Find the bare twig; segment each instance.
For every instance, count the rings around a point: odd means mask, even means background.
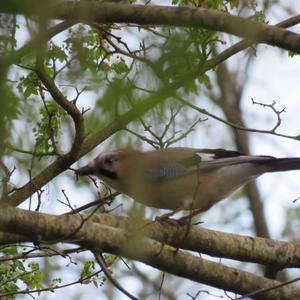
[[[64,257],[68,256],[69,258],[69,254],[83,252],[88,250],[81,248],[83,247],[74,247],[76,248],[62,250],[56,251],[55,252],[53,248],[47,248],[47,252],[43,247],[39,252],[33,253],[31,252],[36,251],[36,248],[26,252],[20,253],[13,255],[9,255],[1,256],[0,258],[0,262],[2,263],[7,261],[11,261],[21,259],[29,259],[45,257],[60,256]]]
[[[50,285],[50,286],[45,288],[32,290],[24,289],[25,290],[6,292],[0,293],[0,297],[5,297],[14,295],[18,295],[22,294],[25,295],[29,295],[33,293],[39,293],[47,291],[52,291],[74,285],[78,284],[82,284],[82,282],[84,282],[96,276],[102,272],[102,269],[98,271],[93,273],[90,275],[83,278],[79,278],[78,280],[65,284],[61,285]]]
[[[202,108],[199,107],[187,101],[180,97],[176,97],[177,100],[186,105],[201,113],[210,117],[235,129],[243,131],[253,132],[265,134],[268,134],[276,136],[295,140],[299,141],[300,140],[300,136],[298,135],[295,136],[283,134],[275,132],[274,132],[273,128],[269,130],[267,130],[252,128],[245,127],[238,124],[233,123],[215,115]]]
[[[41,200],[42,194],[43,194],[45,190],[41,189],[40,188],[37,192],[37,196],[38,204],[35,210],[35,211],[39,211],[40,208],[42,203],[42,198]]]
[[[7,196],[9,192],[8,190],[8,186],[10,179],[10,178],[16,169],[16,167],[15,167],[10,171],[7,167],[2,161],[0,158],[0,166],[4,173],[5,174],[2,178],[1,183],[2,181],[2,197],[3,197]]]
[[[224,297],[220,295],[216,295],[206,290],[200,290],[194,295],[196,296],[194,296],[189,293],[187,293],[187,297],[188,295],[192,300],[196,300],[198,297],[199,296],[202,294],[206,294],[215,298],[219,298],[223,299]],[[229,299],[231,299],[230,297]]]
[[[281,110],[277,110],[275,107],[276,103],[274,100],[271,104],[267,104],[255,101],[252,97],[251,99],[253,104],[255,105],[259,105],[265,108],[270,108],[275,114],[277,118],[277,122],[276,123],[272,129],[270,129],[270,133],[271,132],[275,133],[276,129],[280,126],[282,121],[281,116],[282,113],[286,112],[286,108],[285,107]]]
[[[300,276],[289,281],[281,283],[271,287],[265,288],[260,289],[244,295],[240,297],[234,299],[237,300],[245,299],[247,298],[259,295],[272,290],[278,289],[284,286],[286,286],[292,283],[296,282],[300,280]]]
[[[116,192],[112,194],[102,198],[96,200],[86,204],[80,207],[76,208],[72,208],[72,210],[66,214],[73,214],[78,213],[89,208],[94,207],[92,206],[97,206],[97,209],[104,204],[107,203],[108,200],[112,201],[116,196],[120,194],[121,193]]]
[[[162,276],[161,281],[159,287],[159,295],[158,299],[161,300],[161,297],[162,289],[165,277],[165,272],[162,272]]]
[[[7,148],[13,151],[21,153],[30,155],[39,157],[48,156],[53,156],[58,154],[53,151],[45,152],[39,152],[35,150],[28,150],[20,149],[11,145],[9,145],[8,143]]]
[[[175,143],[185,138],[189,133],[193,131],[195,127],[198,123],[207,120],[200,118],[193,122],[193,123],[188,129],[183,132],[180,130],[176,130],[175,121],[176,116],[179,114],[183,106],[180,106],[175,112],[171,107],[170,112],[170,117],[161,134],[157,134],[154,130],[151,129],[152,125],[146,124],[142,118],[139,119],[141,123],[144,128],[144,131],[148,132],[154,139],[147,138],[147,137],[137,133],[130,129],[126,128],[127,131],[142,140],[146,142],[156,149],[162,148],[166,148]],[[170,137],[167,136],[172,125],[172,133]]]
[[[133,300],[138,300],[140,299],[132,295],[125,289],[119,284],[119,282],[114,279],[111,274],[101,253],[95,252],[93,252],[95,258],[98,263],[102,269],[104,273],[108,279],[115,287],[129,298]]]

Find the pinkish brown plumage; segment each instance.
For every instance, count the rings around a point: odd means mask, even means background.
[[[235,151],[229,151],[220,149],[168,148],[144,152],[133,150],[117,150],[102,153],[87,165],[77,170],[76,175],[95,175],[115,189],[148,206],[165,209],[176,210],[186,210],[193,209],[206,210],[219,201],[227,197],[234,191],[249,181],[267,172],[286,171],[300,169],[300,158],[276,158],[269,156],[248,156]]]

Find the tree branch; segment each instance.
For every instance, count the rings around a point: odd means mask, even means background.
[[[218,11],[201,8],[163,6],[152,5],[150,6],[142,5],[132,5],[108,2],[88,4],[83,1],[65,1],[62,3],[54,3],[50,8],[47,4],[47,9],[53,10],[48,14],[54,18],[87,22],[95,21],[99,23],[132,23],[140,25],[164,25],[179,26],[199,28],[223,32],[238,36],[256,43],[263,43],[278,47],[283,49],[300,53],[300,35],[284,29],[243,18]],[[35,9],[29,10],[24,5],[20,5],[20,1],[5,0],[1,1],[0,12],[31,15],[39,12],[43,7],[40,1],[30,1]]]
[[[245,236],[206,229],[201,227],[190,226],[189,233],[186,237],[187,228],[180,226],[174,226],[168,223],[164,223],[140,220],[139,224],[133,222],[126,217],[116,216],[109,214],[98,214],[93,216],[92,221],[105,225],[126,230],[137,230],[142,234],[150,238],[170,245],[174,247],[202,253],[212,256],[232,259],[240,261],[270,265],[279,269],[284,268],[300,268],[300,243],[296,242],[288,242],[272,240],[265,238]]]
[[[8,207],[3,207],[0,211],[0,230],[18,234],[27,235],[31,241],[54,243],[63,241],[67,237],[69,238],[65,242],[78,244],[93,251],[97,251],[106,252],[122,256],[139,261],[158,269],[198,282],[206,284],[242,295],[258,290],[267,289],[265,293],[256,295],[256,299],[278,299],[282,300],[287,299],[296,299],[300,297],[300,290],[291,286],[282,286],[280,282],[261,277],[216,263],[203,259],[185,251],[177,249],[144,236],[139,232],[126,229],[120,229],[105,225],[97,224],[90,219],[82,224],[82,217],[75,215],[69,215],[55,216]]]

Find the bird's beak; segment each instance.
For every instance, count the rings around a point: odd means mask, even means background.
[[[81,176],[86,175],[90,175],[94,174],[94,169],[91,167],[87,165],[85,166],[80,168],[76,170],[75,169],[75,174]]]

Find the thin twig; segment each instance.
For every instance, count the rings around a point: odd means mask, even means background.
[[[108,279],[115,287],[129,298],[133,300],[138,300],[140,299],[132,295],[119,284],[119,282],[114,279],[111,274],[102,255],[103,254],[101,254],[97,252],[93,252],[95,259],[102,269],[104,273]]]
[[[239,125],[226,120],[211,113],[206,110],[195,105],[189,102],[178,96],[175,98],[182,103],[205,115],[206,115],[229,126],[235,129],[243,131],[253,132],[257,133],[268,134],[276,136],[295,140],[299,141],[300,140],[300,136],[298,135],[295,136],[278,133],[273,131],[273,129],[269,130],[263,130],[254,128],[250,128]]]
[[[265,288],[260,289],[253,292],[249,293],[237,298],[235,298],[235,300],[239,300],[248,298],[249,297],[258,296],[256,295],[260,294],[274,290],[290,284],[296,282],[300,280],[300,277],[298,277],[289,281],[278,284],[271,287]]]
[[[90,275],[83,278],[79,278],[78,280],[68,283],[61,285],[50,286],[50,287],[32,290],[25,289],[23,290],[0,293],[0,298],[9,296],[21,294],[25,295],[29,295],[33,293],[40,293],[46,291],[51,291],[53,292],[55,290],[60,289],[77,284],[82,284],[82,282],[86,281],[96,276],[103,271],[102,269]]]

